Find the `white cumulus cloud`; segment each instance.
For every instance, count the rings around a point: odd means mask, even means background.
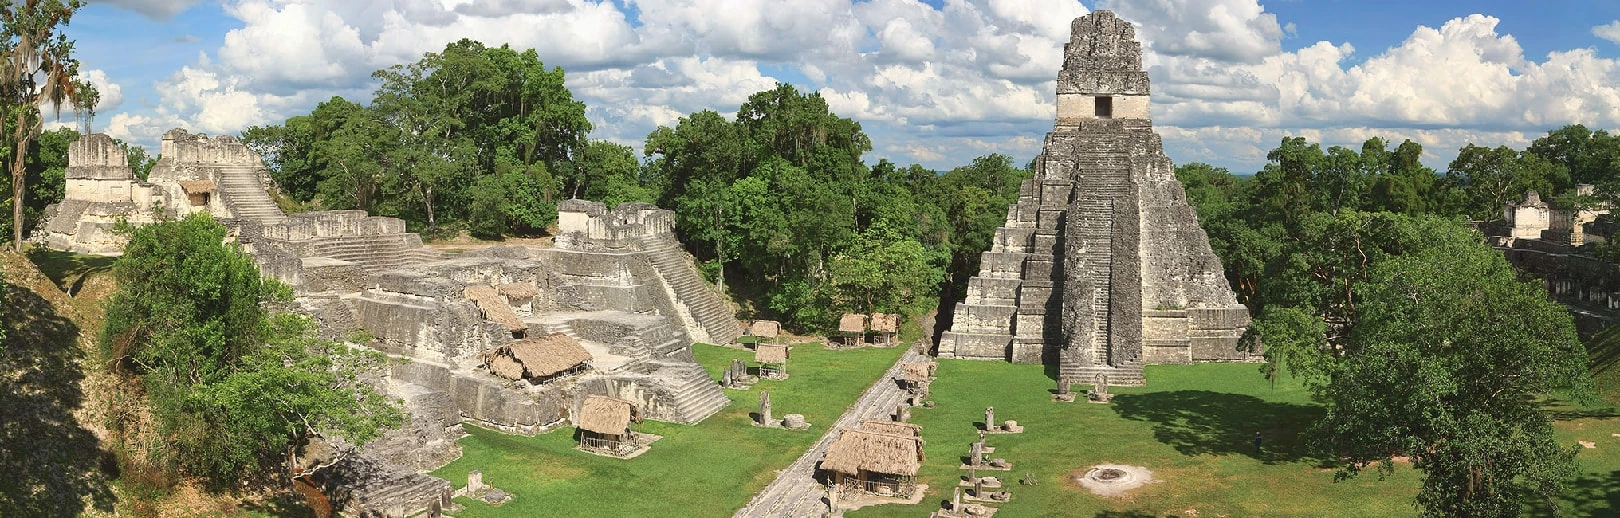
[[[654,128],[706,108],[730,115],[752,93],[771,88],[780,80],[798,79],[800,90],[819,93],[837,114],[855,119],[873,136],[877,157],[948,168],[989,152],[1009,153],[1022,161],[1036,154],[1055,113],[1055,82],[1073,19],[1089,12],[1078,0],[947,0],[938,8],[918,0],[627,0],[621,3],[586,0],[225,0],[223,11],[241,24],[224,35],[222,44],[158,83],[156,108],[114,115],[108,128],[122,138],[155,140],[169,126],[231,134],[251,125],[277,123],[334,95],[369,102],[373,70],[415,61],[461,38],[537,51],[545,64],[567,69],[567,86],[588,105],[595,137],[636,145]],[[1351,146],[1372,135],[1422,142],[1438,162],[1467,142],[1516,145],[1563,124],[1620,127],[1620,64],[1589,49],[1568,49],[1531,57],[1494,17],[1462,13],[1438,27],[1413,26],[1409,37],[1389,48],[1359,48],[1343,41],[1320,41],[1285,52],[1283,37],[1311,38],[1252,0],[1098,0],[1135,25],[1153,85],[1153,115],[1173,160],[1217,162],[1247,173],[1263,163],[1265,152],[1288,134]],[[116,5],[170,15],[194,2],[113,0]],[[1591,29],[1596,36],[1620,42],[1620,21]],[[118,101],[104,93],[103,106],[126,109],[116,83],[106,80]]]
[[[1620,19],[1607,24],[1593,27],[1591,31],[1593,35],[1616,44],[1620,44]]]

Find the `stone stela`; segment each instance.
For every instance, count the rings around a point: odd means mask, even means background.
[[[1005,226],[997,229],[991,250],[982,254],[979,274],[971,279],[965,299],[955,307],[952,328],[943,334],[938,348],[940,357],[1058,364],[1060,380],[1085,385],[1104,373],[1114,385],[1142,385],[1142,365],[1204,361],[1253,361],[1258,354],[1239,349],[1239,339],[1250,321],[1248,310],[1237,301],[1212,250],[1149,118],[1150,80],[1141,63],[1141,48],[1132,26],[1109,11],[1097,11],[1072,22],[1072,41],[1065,46],[1065,61],[1057,79],[1057,120],[1036,161],[1036,176],[1021,185],[1018,202],[1009,208]]]

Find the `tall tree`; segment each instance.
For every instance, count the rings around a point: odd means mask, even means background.
[[[84,0],[26,0],[0,4],[0,57],[4,58],[0,87],[10,123],[13,153],[11,157],[13,247],[21,252],[23,229],[23,211],[26,175],[25,161],[30,144],[43,130],[42,104],[59,112],[62,105],[72,102],[88,114],[98,96],[90,86],[78,76],[78,61],[73,56],[74,43],[60,30],[67,26],[74,13],[85,4]]]
[[[1447,182],[1459,189],[1467,199],[1466,213],[1475,219],[1494,220],[1501,218],[1504,204],[1523,196],[1526,191],[1534,190],[1550,198],[1569,188],[1569,171],[1562,166],[1533,153],[1516,151],[1505,146],[1490,148],[1469,144],[1460,150],[1457,157],[1450,163],[1446,176]]]
[[[1576,447],[1562,447],[1538,398],[1560,388],[1589,389],[1585,350],[1575,336],[1572,318],[1564,308],[1547,299],[1539,283],[1522,282],[1498,251],[1478,245],[1461,249],[1431,250],[1393,260],[1376,267],[1368,280],[1359,321],[1343,344],[1349,353],[1327,367],[1319,392],[1329,404],[1329,411],[1313,430],[1316,443],[1329,458],[1343,459],[1340,476],[1351,476],[1375,464],[1384,472],[1392,470],[1391,457],[1406,454],[1426,476],[1416,500],[1427,516],[1518,517],[1528,496],[1551,501],[1578,469],[1574,461]]]
[[[99,346],[114,372],[133,379],[157,423],[157,441],[144,441],[144,464],[205,478],[221,488],[264,472],[260,468],[281,463],[290,448],[312,435],[333,434],[359,444],[404,420],[397,406],[362,380],[384,366],[382,358],[317,338],[309,318],[282,310],[290,300],[290,289],[274,280],[261,278],[253,259],[235,245],[224,244],[226,229],[205,213],[130,229],[125,253],[112,268],[119,287],[109,303]],[[141,415],[115,412],[110,427],[123,440],[139,440]]]

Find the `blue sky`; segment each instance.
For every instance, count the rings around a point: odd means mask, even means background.
[[[1282,137],[1300,135],[1331,145],[1356,145],[1371,136],[1422,142],[1430,165],[1443,168],[1463,143],[1522,147],[1547,130],[1571,123],[1614,129],[1620,116],[1620,2],[1134,0],[725,0],[390,0],[92,0],[68,28],[87,73],[104,91],[92,129],[148,146],[172,126],[216,134],[283,121],[334,95],[369,100],[372,70],[412,60],[461,36],[539,50],[542,60],[568,69],[570,90],[589,105],[596,137],[638,146],[651,129],[703,108],[732,113],[747,95],[783,81],[823,94],[836,113],[861,121],[876,145],[872,157],[947,169],[995,151],[1026,161],[1036,153],[1053,117],[1053,87],[1070,18],[1104,7],[1137,25],[1154,88],[1153,117],[1173,161],[1205,161],[1243,173],[1253,172]]]

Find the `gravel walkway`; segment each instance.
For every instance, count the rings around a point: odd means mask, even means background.
[[[778,518],[821,517],[826,515],[825,487],[814,479],[815,468],[840,430],[855,427],[862,419],[875,418],[887,419],[895,408],[905,400],[905,392],[898,387],[895,378],[900,375],[901,364],[928,360],[925,356],[909,349],[891,368],[870,387],[861,396],[828,430],[817,442],[750,501],[746,506],[735,513],[734,518],[767,517]]]

